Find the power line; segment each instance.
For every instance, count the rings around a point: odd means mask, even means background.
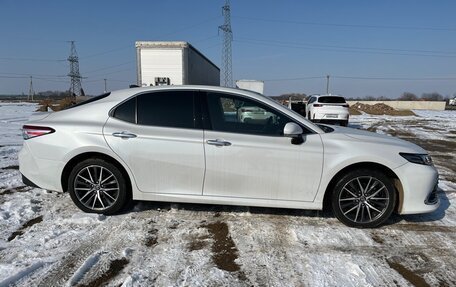
[[[34,81],[39,80],[47,81],[51,82],[68,83],[68,81],[66,80],[58,80],[51,78],[37,77],[32,75]],[[28,79],[32,76],[6,76],[0,75],[0,80],[1,78],[8,79]]]
[[[215,21],[215,20],[220,18],[220,16],[216,16],[218,17],[212,17],[202,21],[196,23],[191,25],[187,25],[184,27],[180,29],[167,33],[166,33],[153,37],[158,38],[163,37],[175,34],[184,31],[189,30],[194,28],[205,24],[209,22]],[[109,50],[96,53],[81,57],[81,60],[85,60],[85,59],[103,55],[122,50],[130,49],[131,48],[135,48],[131,45],[125,45],[120,47]]]
[[[35,77],[36,76],[41,77],[39,76],[46,77],[56,77],[54,78],[68,77],[65,75],[57,75],[39,74],[21,73],[14,73],[0,72],[0,75],[10,75],[27,76],[31,76]]]
[[[23,58],[5,57],[0,57],[0,60],[15,61],[27,61],[44,62],[64,62],[67,60],[63,59],[46,59],[28,58]]]
[[[323,51],[332,52],[351,53],[364,54],[373,54],[390,55],[413,56],[426,57],[449,58],[456,58],[456,54],[452,55],[436,54],[428,54],[393,52],[371,51],[362,50],[362,48],[358,48],[358,50],[354,49],[342,48],[323,48],[309,47],[305,45],[297,44],[287,44],[283,42],[285,44],[270,42],[272,41],[260,40],[240,40],[236,39],[235,42],[240,43],[250,44],[252,45],[271,46],[300,49],[309,50]]]
[[[456,56],[456,52],[447,51],[425,50],[408,49],[386,48],[366,47],[352,46],[348,46],[328,45],[324,44],[306,43],[288,42],[272,40],[262,39],[257,39],[241,37],[237,37],[236,40],[241,39],[239,40],[253,41],[267,44],[272,43],[295,46],[299,46],[320,47],[327,48],[348,49],[363,50],[382,51],[399,52],[418,53],[422,53],[441,54],[451,56]]]
[[[91,70],[87,72],[85,72],[85,74],[89,74],[95,72],[104,70],[108,70],[109,69],[118,67],[130,64],[135,63],[135,61],[131,61],[127,62],[115,65],[105,67],[93,70]]]
[[[452,32],[456,31],[456,28],[436,27],[428,27],[406,26],[384,25],[351,24],[337,23],[310,22],[305,21],[289,20],[272,19],[258,18],[238,16],[233,16],[233,18],[244,20],[254,21],[269,22],[279,23],[294,24],[306,25],[319,26],[342,27],[355,28],[380,29],[409,30],[417,30],[440,31],[452,31]]]
[[[304,80],[319,79],[323,79],[326,77],[324,76],[303,76],[303,77],[285,78],[267,79],[262,80],[266,82],[283,81],[291,81]]]
[[[392,81],[451,81],[456,80],[456,76],[454,77],[376,77],[354,76],[332,75],[331,74],[330,78],[343,79],[366,80]],[[269,79],[262,80],[266,82],[281,81],[294,81],[301,80],[324,79],[328,79],[328,76],[304,76],[300,77],[285,78]]]
[[[107,78],[101,78],[99,79],[95,79],[87,80],[83,81],[86,83],[97,82],[101,82],[105,80],[106,79],[108,81],[112,82],[116,82],[133,83],[134,81],[135,80],[128,81],[130,80],[123,80]]]
[[[90,77],[95,77],[108,75],[115,74],[120,72],[129,71],[136,69],[135,67],[131,67],[131,68],[124,69],[110,72],[109,73],[105,73],[93,75]],[[89,76],[88,78],[90,78]]]
[[[332,78],[345,79],[369,80],[377,80],[406,81],[439,81],[456,80],[456,77],[416,77],[418,78],[410,77],[373,77],[353,76],[335,76],[331,75]]]

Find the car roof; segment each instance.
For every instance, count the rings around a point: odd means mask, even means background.
[[[333,94],[313,94],[309,96],[312,97],[318,97],[316,98],[323,97],[327,97],[325,96],[332,97],[340,97],[344,98],[344,97],[339,95]]]
[[[241,94],[256,98],[269,98],[261,94],[252,91],[241,89],[216,86],[198,85],[164,85],[162,86],[158,86],[138,87],[132,88],[113,91],[111,94],[111,99],[115,98],[121,99],[125,97],[129,97],[133,95],[148,92],[163,91],[170,90],[201,90],[208,91],[221,92],[234,93]]]

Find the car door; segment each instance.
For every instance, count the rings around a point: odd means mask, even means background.
[[[232,94],[211,92],[207,92],[206,97],[208,118],[210,122],[204,132],[204,143],[206,158],[206,170],[203,195],[260,199],[306,201],[313,201],[319,185],[322,170],[323,158],[323,148],[320,136],[308,131],[303,136],[304,142],[300,144],[292,144],[291,139],[282,135],[285,124],[294,121],[281,112],[255,100]]]
[[[314,97],[310,97],[310,98],[307,104],[306,105],[306,116],[308,120],[311,120],[311,111],[312,105],[316,98]]]
[[[138,189],[144,192],[202,195],[202,189],[205,165],[204,159],[203,132],[196,119],[199,117],[195,108],[195,91],[162,91],[144,93],[132,98],[115,108],[105,125],[103,130],[106,141],[111,148],[128,166],[132,172]]]

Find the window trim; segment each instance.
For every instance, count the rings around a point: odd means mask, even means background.
[[[255,103],[266,107],[279,115],[291,120],[287,122],[295,123],[300,126],[303,130],[303,135],[314,134],[315,132],[306,127],[306,126],[295,120],[288,115],[278,110],[272,106],[256,99],[239,94],[223,91],[219,91],[201,90],[202,98],[203,99],[202,103],[205,107],[203,105],[202,112],[202,116],[204,120],[205,115],[209,124],[209,128],[203,128],[206,130],[221,132],[225,133],[247,135],[255,136],[272,137],[284,137],[284,135],[270,135],[264,134],[246,133],[236,132],[215,130],[212,125],[209,109],[208,102],[208,94],[211,93],[224,94],[236,98],[248,100]]]
[[[133,124],[139,127],[147,127],[170,128],[174,129],[197,130],[204,130],[204,126],[201,119],[202,117],[201,104],[202,100],[200,97],[200,91],[192,89],[163,89],[165,90],[150,91],[146,91],[135,94],[127,98],[120,102],[110,109],[108,116],[115,119],[129,124]],[[153,125],[146,125],[138,123],[138,97],[142,95],[147,94],[166,92],[172,92],[177,91],[192,92],[193,101],[194,127],[192,128],[176,127]],[[119,106],[132,99],[135,98],[135,122],[130,122],[119,119],[114,116],[114,112]]]

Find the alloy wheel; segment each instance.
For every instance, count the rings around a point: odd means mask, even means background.
[[[339,207],[343,215],[352,222],[357,223],[369,223],[374,221],[381,217],[385,213],[388,208],[390,197],[387,189],[384,183],[375,177],[369,176],[360,176],[351,180],[344,185],[339,195],[338,200]]]
[[[115,175],[111,171],[104,167],[99,165],[90,165],[81,169],[77,174],[74,181],[74,191],[78,201],[86,207],[95,211],[102,211],[107,209],[114,205],[118,199],[120,190],[119,183]]]

